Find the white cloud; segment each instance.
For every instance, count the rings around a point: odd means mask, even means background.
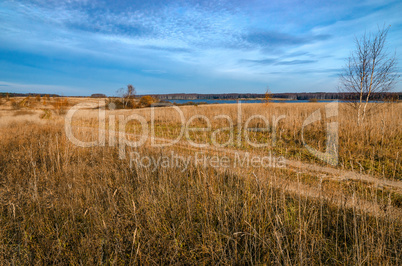
[[[44,84],[33,84],[17,83],[2,81],[0,79],[0,90],[7,92],[12,92],[14,91],[24,93],[37,92],[35,93],[57,94],[61,95],[61,97],[64,93],[68,92],[69,95],[80,95],[82,92],[84,88],[80,88],[67,86],[54,85]]]

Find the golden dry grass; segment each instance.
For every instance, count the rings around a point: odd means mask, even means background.
[[[357,126],[355,117],[347,105],[340,103],[339,108],[339,114],[336,120],[339,125],[339,167],[369,174],[382,178],[402,180],[402,162],[400,149],[402,142],[402,103],[395,103],[380,109],[375,113],[368,117],[363,125]],[[272,103],[268,106],[264,104],[242,104],[241,126],[252,116],[256,114],[262,115],[268,119],[270,131],[266,132],[249,132],[248,135],[253,143],[272,143],[272,137],[276,136],[275,146],[271,145],[266,148],[286,157],[321,164],[322,162],[308,152],[303,145],[301,138],[301,132],[303,121],[312,113],[318,109],[324,110],[326,103]],[[189,106],[180,107],[187,122],[193,115],[203,115],[211,121],[212,128],[211,132],[204,132],[193,134],[191,139],[199,143],[211,143],[212,132],[216,129],[230,126],[227,120],[213,118],[219,115],[227,115],[233,121],[234,133],[237,134],[238,113],[237,106],[233,104],[223,104],[219,105]],[[156,136],[173,139],[180,135],[182,125],[179,114],[176,110],[170,107],[164,108],[155,108],[155,130]],[[326,138],[325,125],[327,121],[323,112],[321,121],[305,127],[305,134],[306,143],[320,151],[324,152],[326,147]],[[74,124],[98,127],[97,110],[85,110],[77,113],[77,117],[82,119]],[[150,129],[151,111],[147,108],[143,109],[108,111],[106,118],[110,115],[117,117],[121,115],[138,114],[146,118]],[[228,131],[217,135],[218,142],[222,144],[228,142]],[[249,127],[264,127],[264,121],[255,119],[250,122]],[[192,121],[191,127],[206,127],[206,123],[201,119]],[[282,115],[285,117],[277,122],[276,132],[272,132],[274,121]],[[248,150],[255,149],[243,141],[240,148]],[[141,133],[138,125],[131,130]],[[230,147],[236,146],[236,142],[227,146]]]
[[[314,172],[300,172],[289,169],[275,169],[260,172],[251,168],[225,169],[198,166],[193,163],[184,171],[180,168],[146,168],[135,165],[131,169],[128,160],[119,160],[117,148],[111,147],[80,148],[72,144],[65,136],[63,115],[53,111],[51,118],[41,119],[42,109],[30,110],[36,113],[16,115],[8,106],[0,114],[0,139],[2,146],[0,153],[0,259],[4,264],[219,264],[400,264],[402,257],[402,220],[398,198],[400,191],[390,187],[377,187],[361,181],[342,181],[320,176]],[[397,154],[401,139],[401,105],[394,105],[369,119],[364,129],[357,128],[345,108],[340,110],[340,169],[360,170],[381,179],[400,179],[400,158]],[[244,105],[244,119],[258,112],[268,116],[285,114],[286,118],[279,125],[278,133],[280,137],[275,152],[289,158],[306,162],[321,163],[304,152],[299,139],[302,119],[323,104],[317,103],[307,104],[271,104],[263,108],[258,105]],[[159,137],[172,138],[179,132],[177,116],[172,108],[158,108],[156,114]],[[235,105],[219,105],[215,106],[181,107],[187,119],[194,114],[202,114],[208,117],[223,114],[236,118]],[[97,110],[77,111],[77,126],[96,126]],[[186,154],[193,153],[179,146],[161,150],[145,146],[135,150],[145,156],[159,156],[172,150]],[[324,136],[321,127],[316,126],[306,131],[313,139],[310,144],[323,147]],[[135,112],[149,118],[149,109],[107,111],[107,116]],[[195,141],[207,141],[211,136],[203,132],[192,136]],[[233,146],[227,148],[259,153],[267,150]],[[225,126],[222,121],[214,121],[213,128]],[[136,125],[126,127],[129,132],[137,129]],[[192,126],[203,126],[202,121],[196,121]],[[267,140],[256,134],[253,140]],[[364,204],[376,207],[370,212]],[[91,138],[88,133],[81,136]]]

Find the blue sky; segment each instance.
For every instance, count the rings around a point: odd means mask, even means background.
[[[244,92],[263,93],[268,84],[272,92],[297,92],[336,91],[338,80],[337,76],[354,46],[354,37],[362,34],[366,31],[376,31],[378,25],[391,25],[388,37],[389,51],[396,52],[401,66],[402,52],[402,15],[402,1],[263,1],[259,0],[176,1],[74,0],[48,0],[21,1],[1,0],[0,8],[0,91],[54,93],[65,95],[88,95],[94,93],[115,94],[116,90],[132,83],[140,94],[169,93],[217,93]],[[402,87],[400,81],[395,90],[400,92]]]

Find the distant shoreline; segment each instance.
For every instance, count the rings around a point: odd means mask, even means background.
[[[177,93],[173,94],[139,94],[135,97],[140,97],[148,95],[156,98],[161,101],[180,101],[184,100],[189,101],[201,100],[216,101],[265,101],[265,94],[249,93],[236,93],[214,94],[181,93]],[[310,93],[303,92],[301,93],[273,93],[269,95],[271,100],[276,101],[291,101],[312,100],[316,101],[335,100],[350,100],[357,99],[357,94],[346,93],[308,92]],[[24,93],[4,92],[0,92],[0,97],[27,97],[29,96],[34,97],[38,95],[42,97],[44,96],[55,97],[97,98],[119,97],[115,95],[109,96],[99,93],[86,96],[61,96],[57,94],[35,93]],[[378,101],[390,99],[402,101],[402,92],[390,92],[388,93],[374,93],[370,96],[372,101]]]

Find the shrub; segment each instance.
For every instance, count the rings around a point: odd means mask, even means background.
[[[65,99],[56,99],[54,103],[52,104],[57,114],[62,115],[66,113],[66,110],[69,105],[67,98],[63,98]]]
[[[127,100],[125,100],[124,104],[123,101],[121,99],[112,98],[114,99],[109,99],[108,105],[108,109],[127,109],[138,108],[137,104],[136,104],[135,100],[131,99]]]
[[[12,109],[17,110],[21,108],[20,104],[15,101],[15,99],[11,99],[10,101]]]
[[[146,96],[144,96],[140,98],[140,102],[139,103],[141,107],[147,107],[151,106],[151,104],[158,102],[156,101],[158,100],[153,97],[148,95]]]
[[[45,95],[44,97],[43,104],[46,105],[46,104],[50,103],[50,99],[49,95]]]

